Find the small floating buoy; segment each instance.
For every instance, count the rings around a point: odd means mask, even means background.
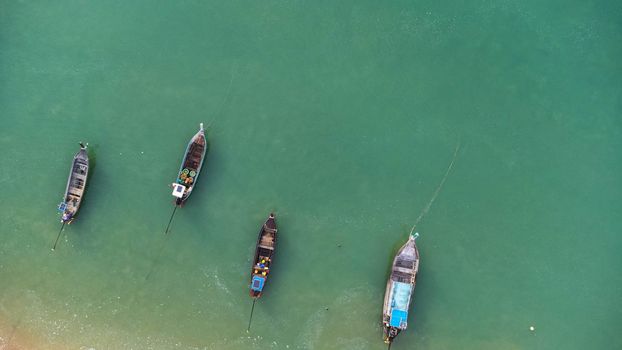
[[[529,329],[529,330],[533,332],[534,330],[535,332],[535,327],[534,326],[530,326]]]

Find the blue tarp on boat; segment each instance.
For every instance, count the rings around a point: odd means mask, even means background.
[[[399,282],[393,282],[393,289],[392,304],[391,302],[392,307],[400,310],[407,311],[408,306],[412,288],[410,284]]]
[[[405,311],[394,309],[391,314],[390,321],[390,326],[395,327],[402,328],[402,324],[406,325],[408,313]]]
[[[261,292],[263,288],[265,282],[265,278],[263,277],[257,276],[253,276],[251,284],[251,289],[258,292]]]
[[[390,325],[394,327],[402,327],[402,324],[406,325],[407,318],[408,314],[408,307],[412,289],[412,285],[406,283],[398,282],[393,282],[393,291],[391,303],[391,308]]]

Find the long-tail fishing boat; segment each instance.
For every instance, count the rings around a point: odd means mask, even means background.
[[[270,272],[277,238],[277,228],[275,219],[275,215],[271,213],[260,229],[256,246],[255,255],[251,266],[250,287],[249,293],[253,300],[247,331],[250,331],[251,324],[255,303],[262,294]]]
[[[383,321],[384,340],[390,347],[393,340],[399,333],[407,328],[408,311],[414,290],[416,281],[416,276],[419,266],[419,253],[415,241],[419,234],[410,235],[408,240],[399,250],[394,259],[390,277],[387,283],[384,301],[382,323]]]
[[[191,139],[188,144],[180,167],[176,181],[172,184],[173,190],[172,194],[175,198],[175,205],[181,207],[189,197],[196,183],[204,161],[208,148],[207,141],[205,135],[205,131],[203,127],[203,123],[200,123],[200,129]]]
[[[77,214],[84,196],[86,186],[89,172],[89,158],[87,152],[87,146],[80,142],[80,149],[76,154],[73,159],[72,165],[62,202],[58,205],[58,210],[61,214],[61,224],[71,224],[74,220]]]
[[[275,219],[275,215],[271,213],[268,218],[262,226],[259,232],[254,259],[253,260],[251,268],[250,289],[250,295],[253,299],[257,299],[262,295],[267,279],[269,275],[277,239],[277,228]]]

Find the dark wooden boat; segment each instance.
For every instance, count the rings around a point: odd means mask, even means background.
[[[416,281],[416,276],[419,266],[419,253],[415,241],[419,234],[415,233],[414,235],[410,235],[408,240],[400,249],[394,259],[391,274],[386,287],[384,302],[382,323],[383,321],[384,339],[385,343],[390,345],[394,339],[399,333],[407,328],[408,311],[414,290]]]
[[[186,149],[183,160],[180,167],[176,181],[172,184],[173,190],[172,194],[175,198],[175,205],[181,207],[189,197],[196,183],[203,165],[208,148],[207,141],[205,135],[205,131],[203,127],[203,123],[200,123],[200,129],[192,138],[189,142]]]
[[[263,225],[259,232],[255,255],[251,267],[250,290],[250,296],[255,299],[259,298],[262,294],[268,277],[269,276],[277,238],[277,228],[275,219],[275,215],[271,213]]]
[[[59,204],[58,209],[61,213],[61,223],[66,224],[71,224],[75,218],[77,214],[84,196],[87,181],[89,172],[89,160],[87,152],[87,146],[80,142],[80,150],[74,157],[65,192],[63,197],[63,201]]]

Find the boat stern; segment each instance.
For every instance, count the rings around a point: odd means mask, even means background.
[[[174,196],[176,200],[176,205],[180,206],[184,203],[183,202],[187,196],[188,189],[184,185],[177,183],[172,183],[171,187],[173,188],[172,196]]]
[[[258,298],[261,296],[266,280],[266,276],[258,275],[254,274],[251,279],[250,290],[250,296],[254,298]]]
[[[385,343],[387,344],[391,344],[396,336],[402,331],[398,328],[392,327],[388,324],[384,322],[383,333],[383,338]]]
[[[73,214],[70,212],[67,211],[63,213],[60,220],[62,224],[70,224],[73,222],[74,218]]]
[[[73,221],[74,217],[72,212],[68,209],[68,203],[64,201],[59,204],[58,209],[59,212],[62,213],[60,222],[63,224],[69,224]]]

